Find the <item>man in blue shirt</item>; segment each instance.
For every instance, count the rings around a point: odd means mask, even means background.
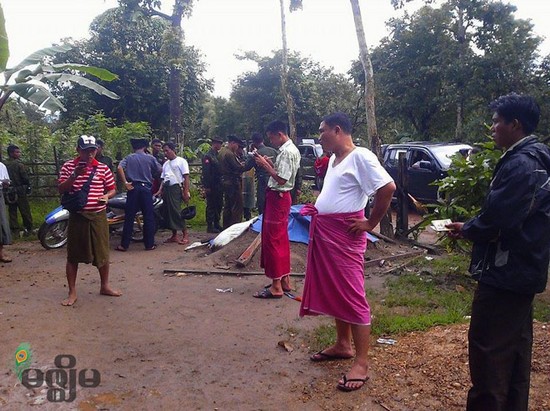
[[[135,216],[138,211],[141,211],[143,216],[143,223],[144,245],[146,250],[154,250],[156,247],[154,243],[154,236],[156,231],[154,213],[152,187],[154,179],[159,177],[162,169],[155,157],[145,152],[149,144],[147,139],[131,139],[130,141],[134,152],[123,159],[118,166],[118,174],[120,178],[127,190],[127,199],[125,211],[125,219],[122,237],[120,245],[115,248],[119,251],[125,251],[129,248]]]

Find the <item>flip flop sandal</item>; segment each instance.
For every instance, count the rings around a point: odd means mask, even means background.
[[[292,290],[293,289],[286,288],[282,288],[283,290],[283,292],[291,292]],[[268,289],[270,288],[272,284],[268,284],[264,286],[264,289]]]
[[[368,380],[369,378],[368,376],[362,379],[360,378],[347,378],[346,375],[343,375],[343,384],[338,382],[337,387],[338,389],[345,392],[349,392],[358,390],[362,388]],[[361,382],[362,384],[357,387],[348,387],[346,384],[350,382]]]
[[[157,247],[158,246],[154,245],[153,246],[149,248],[145,248],[146,251],[151,251],[156,249]]]
[[[310,360],[314,362],[334,361],[341,360],[347,360],[353,358],[353,356],[345,356],[334,354],[336,355],[328,354],[326,353],[322,350],[310,356]]]
[[[120,245],[118,245],[115,249],[116,251],[125,252],[128,250]]]
[[[265,288],[253,295],[254,298],[265,299],[280,299],[284,296],[282,295],[276,295],[272,294],[270,290]]]

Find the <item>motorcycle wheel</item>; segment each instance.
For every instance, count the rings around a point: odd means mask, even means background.
[[[65,245],[68,239],[67,237],[68,233],[68,220],[62,220],[52,224],[48,224],[44,222],[41,226],[38,232],[38,238],[42,246],[46,249],[54,249],[62,247]]]

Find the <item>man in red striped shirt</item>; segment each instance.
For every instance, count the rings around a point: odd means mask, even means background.
[[[96,139],[92,136],[81,135],[78,140],[77,145],[78,158],[65,162],[60,173],[58,188],[60,193],[79,191],[93,173],[86,205],[79,212],[71,212],[69,216],[66,273],[69,290],[68,298],[62,301],[62,305],[71,306],[77,301],[76,284],[77,272],[79,263],[91,263],[98,268],[101,281],[100,294],[111,296],[121,296],[120,292],[109,288],[109,231],[106,214],[106,206],[107,200],[116,194],[114,176],[108,166],[96,160],[97,146]]]

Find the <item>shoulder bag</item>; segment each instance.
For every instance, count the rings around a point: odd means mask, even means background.
[[[61,200],[61,206],[70,212],[77,212],[81,210],[86,205],[90,188],[91,182],[95,173],[96,169],[95,166],[87,180],[79,191],[72,193],[67,192],[62,195]]]

